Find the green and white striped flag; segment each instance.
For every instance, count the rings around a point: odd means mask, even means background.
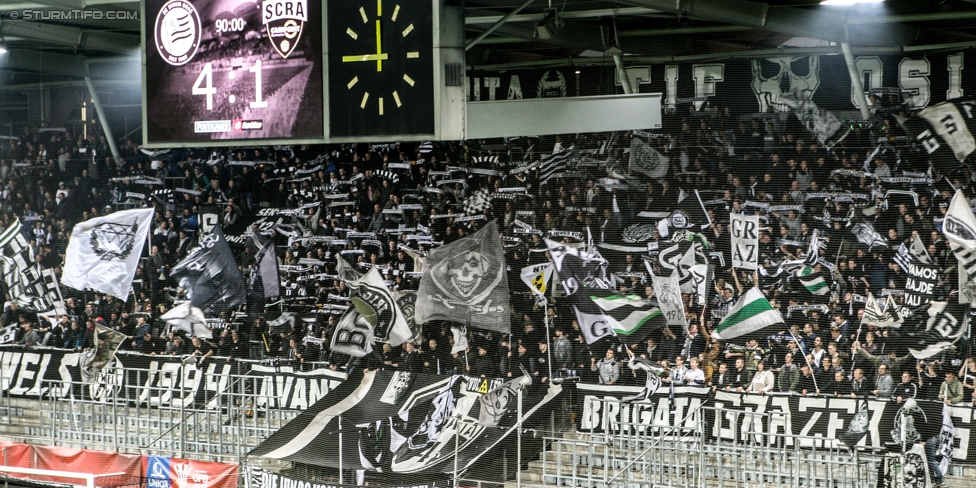
[[[719,340],[729,340],[745,336],[756,338],[774,334],[783,328],[785,324],[782,316],[778,310],[774,309],[759,289],[754,287],[741,296],[722,320],[719,325],[712,333],[712,338]]]
[[[820,296],[829,293],[830,287],[821,273],[817,272],[810,266],[805,265],[797,271],[797,276],[800,282],[811,294]]]
[[[617,336],[629,337],[633,340],[640,340],[649,333],[660,329],[666,324],[660,308],[651,306],[643,299],[638,296],[634,295],[604,294],[594,290],[588,290],[590,298],[602,311],[607,323]]]

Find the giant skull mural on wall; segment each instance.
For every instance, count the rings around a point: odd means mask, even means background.
[[[785,112],[791,109],[780,101],[780,95],[796,91],[804,98],[811,99],[820,85],[820,61],[819,56],[809,56],[807,57],[778,57],[752,61],[752,89],[758,100],[760,112],[765,112],[770,108],[777,112]]]

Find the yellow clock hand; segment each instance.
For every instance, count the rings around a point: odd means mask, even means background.
[[[343,56],[342,59],[343,62],[352,62],[375,61],[380,62],[388,59],[388,53],[382,53],[380,54],[352,55],[348,56]]]
[[[376,51],[377,55],[383,55],[384,58],[376,60],[377,64],[377,71],[380,72],[382,71],[382,60],[387,59],[385,54],[382,54],[381,43],[381,21],[377,19],[376,22]]]

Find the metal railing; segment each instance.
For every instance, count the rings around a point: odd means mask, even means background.
[[[181,371],[129,371],[129,375],[164,375],[155,386],[140,384],[136,387],[116,387],[109,395],[91,388],[114,388],[104,384],[94,386],[85,382],[45,381],[39,390],[44,393],[35,398],[40,426],[28,436],[52,445],[124,452],[142,452],[220,462],[239,463],[248,452],[299,414],[300,410],[281,408],[274,392],[261,392],[260,377],[230,374],[219,381],[228,386],[212,393],[203,406],[175,400],[184,397],[181,386],[167,387],[184,384],[171,376],[182,375]]]
[[[821,437],[786,434],[778,427],[789,425],[788,413],[756,413],[702,406],[691,410],[672,425],[670,412],[646,411],[648,422],[611,422],[603,432],[579,433],[573,436],[546,438],[550,448],[541,454],[540,460],[529,464],[528,482],[535,484],[581,486],[595,488],[611,486],[632,487],[655,487],[659,486],[735,488],[749,486],[852,488],[876,486],[880,456],[849,450],[838,441]],[[612,399],[593,399],[603,403],[621,403]]]

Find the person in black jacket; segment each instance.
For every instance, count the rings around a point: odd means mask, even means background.
[[[494,361],[487,353],[487,348],[483,343],[477,347],[477,355],[469,364],[467,368],[469,374],[473,376],[486,377],[493,376]]]
[[[895,398],[897,403],[901,403],[910,398],[916,398],[918,394],[918,390],[917,386],[913,381],[913,377],[909,371],[904,371],[902,374],[902,382],[897,385],[892,396]]]
[[[805,364],[801,364],[801,373],[800,378],[797,384],[797,393],[803,396],[814,395],[819,393],[815,379],[809,364],[803,363]]]
[[[417,351],[414,343],[410,342],[406,342],[404,345],[405,349],[401,358],[397,365],[400,370],[412,373],[419,373],[422,369],[422,359]]]

